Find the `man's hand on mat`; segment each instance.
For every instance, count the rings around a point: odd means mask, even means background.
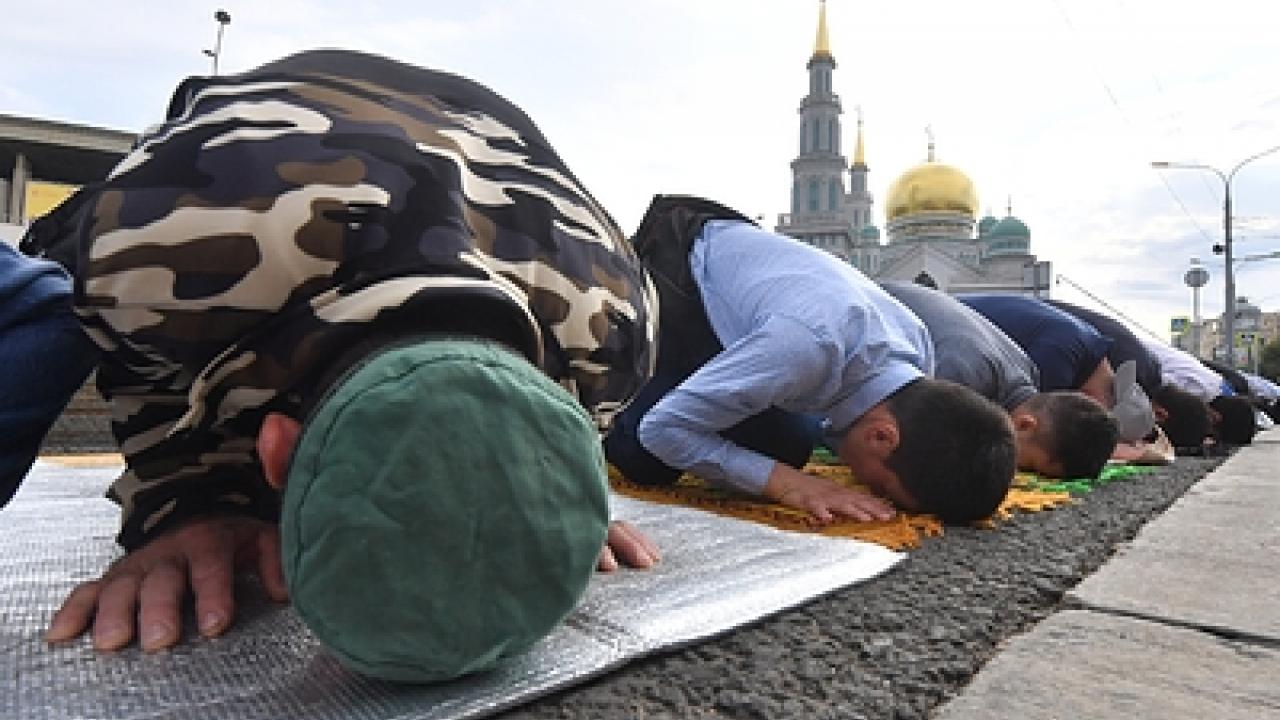
[[[288,599],[282,572],[278,529],[275,525],[248,518],[205,518],[192,521],[153,540],[113,563],[98,580],[81,584],[72,591],[52,619],[45,639],[51,643],[72,639],[91,629],[95,649],[112,651],[128,645],[137,634],[141,647],[149,652],[177,645],[182,635],[181,610],[189,589],[194,594],[196,617],[201,634],[209,638],[220,634],[230,626],[234,612],[233,577],[237,563],[255,564],[269,597],[280,602]]]
[[[611,572],[619,568],[619,560],[628,567],[643,568],[650,568],[660,560],[660,554],[656,545],[635,527],[623,521],[614,521],[609,524],[606,544],[600,555],[597,567],[598,571]]]
[[[816,524],[825,525],[845,517],[857,521],[882,521],[892,519],[896,514],[895,508],[887,502],[862,490],[849,488],[824,478],[809,475],[784,464],[777,463],[769,478],[764,495],[789,507],[808,512]]]

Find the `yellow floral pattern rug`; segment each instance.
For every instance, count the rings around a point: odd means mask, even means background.
[[[659,487],[639,485],[628,480],[610,466],[610,480],[614,491],[629,497],[660,503],[690,506],[723,515],[755,521],[786,530],[818,533],[826,536],[845,537],[876,543],[897,550],[917,548],[925,537],[943,535],[943,523],[931,514],[901,513],[890,521],[866,522],[846,521],[815,527],[809,520],[808,514],[765,499],[716,488],[697,476],[685,473],[673,486]],[[1019,473],[1004,501],[993,516],[977,524],[986,527],[994,527],[1017,512],[1038,512],[1053,509],[1075,501],[1072,496],[1086,492],[1101,483],[1130,478],[1148,469],[1135,466],[1111,465],[1097,478],[1060,481],[1045,480],[1029,473]],[[847,467],[830,462],[818,454],[803,470],[850,487],[859,487]]]

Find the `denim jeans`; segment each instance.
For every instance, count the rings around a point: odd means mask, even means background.
[[[682,471],[665,464],[645,448],[638,439],[638,427],[645,414],[664,396],[688,376],[666,376],[659,374],[647,383],[628,406],[614,420],[613,426],[604,443],[606,457],[628,480],[645,485],[671,485],[678,479]],[[804,466],[821,440],[821,419],[770,408],[721,432],[721,436],[742,447],[755,451],[798,469]]]
[[[73,312],[71,281],[63,269],[55,263],[22,255],[5,242],[0,241],[0,506],[8,502],[33,463],[46,433],[97,363],[100,351],[84,332]]]

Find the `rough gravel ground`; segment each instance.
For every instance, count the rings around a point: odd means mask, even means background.
[[[706,643],[639,661],[594,681],[501,715],[508,720],[555,718],[853,718],[914,720],[929,717],[931,711],[965,685],[1008,637],[1019,633],[1061,607],[1064,593],[1101,565],[1115,550],[1221,460],[1180,457],[1175,465],[1133,480],[1113,483],[1094,490],[1071,507],[1020,516],[994,530],[949,527],[944,538],[931,539],[888,574]]]

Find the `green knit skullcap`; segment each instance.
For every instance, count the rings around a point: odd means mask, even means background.
[[[574,609],[591,577],[607,533],[608,510],[605,465],[595,425],[572,396],[522,358],[496,345],[474,340],[430,339],[383,350],[345,377],[308,420],[294,453],[283,498],[281,526],[284,570],[293,605],[309,628],[346,666],[373,677],[402,682],[433,682],[488,668],[531,647]]]

